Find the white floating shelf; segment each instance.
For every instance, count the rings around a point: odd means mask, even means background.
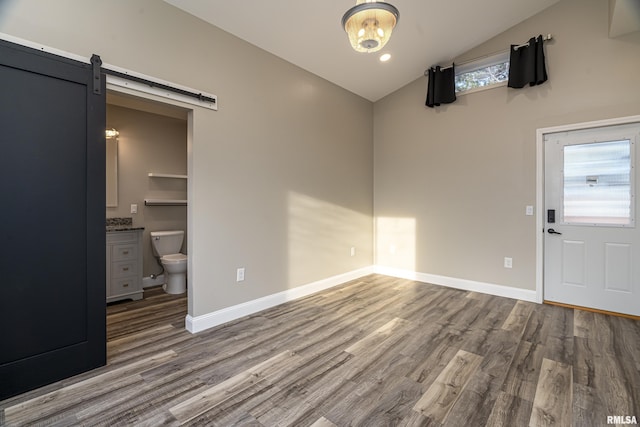
[[[144,199],[145,205],[148,206],[187,206],[187,200],[181,199]]]
[[[157,173],[153,173],[152,172],[148,173],[149,178],[150,177],[169,178],[183,179],[187,179],[189,177],[186,175],[173,174]]]

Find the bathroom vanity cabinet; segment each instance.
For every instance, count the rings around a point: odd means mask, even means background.
[[[106,301],[109,302],[126,299],[138,300],[143,297],[142,280],[142,230],[134,230],[132,231],[122,231],[108,232],[106,236],[107,269],[106,292]]]

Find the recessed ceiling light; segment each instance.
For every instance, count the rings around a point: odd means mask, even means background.
[[[391,57],[392,56],[388,53],[384,53],[386,54],[381,55],[379,59],[381,62],[385,62],[389,60]]]

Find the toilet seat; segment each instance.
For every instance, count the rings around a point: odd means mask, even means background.
[[[161,257],[161,262],[169,264],[177,264],[182,262],[186,262],[188,258],[187,255],[183,254],[171,254],[169,255],[165,255]]]

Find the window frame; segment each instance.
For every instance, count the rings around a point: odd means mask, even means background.
[[[495,54],[489,55],[479,59],[464,63],[461,65],[456,65],[455,76],[456,80],[461,75],[469,73],[493,66],[505,63],[509,63],[510,57],[510,53],[508,49],[506,51]],[[505,81],[494,83],[488,85],[475,87],[470,89],[460,91],[456,91],[456,96],[463,95],[500,87],[506,86],[508,82],[508,79]]]

